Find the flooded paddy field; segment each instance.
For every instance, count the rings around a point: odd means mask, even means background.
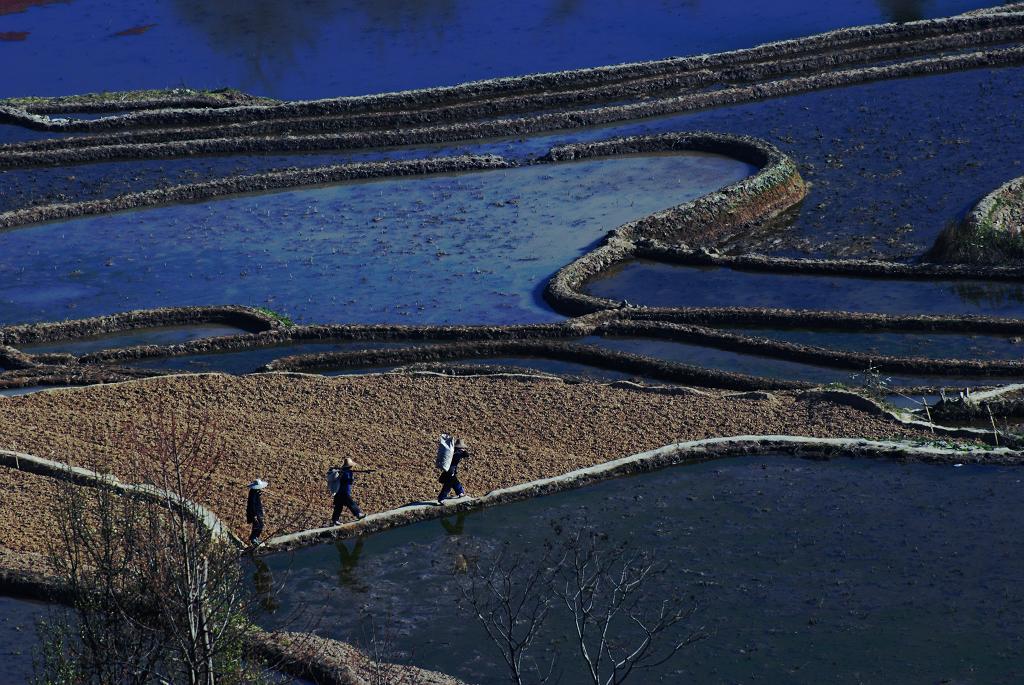
[[[445,671],[473,682],[498,682],[503,668],[482,630],[458,604],[458,557],[477,559],[493,555],[507,543],[512,552],[530,550],[552,536],[551,520],[561,520],[569,532],[582,522],[606,532],[612,540],[655,550],[667,569],[661,582],[692,597],[698,609],[689,623],[709,635],[649,677],[655,682],[806,682],[895,679],[900,681],[1012,683],[1022,678],[1021,605],[1024,592],[1019,576],[1024,550],[1014,522],[1021,516],[1021,474],[1014,469],[976,466],[955,467],[848,460],[809,461],[769,455],[704,463],[616,481],[473,514],[417,524],[380,535],[266,557],[264,571],[281,584],[279,616],[304,603],[317,608],[320,631],[346,640],[356,638],[360,613],[369,612],[392,625],[399,646],[416,664]],[[569,628],[556,609],[538,643],[538,656],[560,640],[564,683],[584,682],[563,639]]]
[[[237,335],[246,331],[232,326],[202,325],[134,329],[127,333],[117,333],[65,341],[27,344],[19,346],[21,350],[30,354],[40,354],[58,352],[80,355],[101,350],[146,345],[173,345],[201,339],[222,336]]]
[[[753,250],[781,256],[846,257],[916,259],[929,250],[944,227],[960,219],[979,199],[1009,179],[1024,174],[1024,109],[1024,69],[1011,68],[995,70],[978,70],[920,78],[896,80],[823,91],[669,117],[578,134],[579,138],[652,133],[673,130],[712,130],[758,136],[774,143],[794,159],[811,189],[803,203],[786,215],[773,231],[738,241],[732,251]]]
[[[29,683],[33,675],[33,654],[37,639],[36,625],[38,621],[46,619],[54,609],[42,602],[0,596],[0,664],[0,682],[9,683]]]
[[[0,347],[6,396],[95,381],[77,397],[102,397],[90,411],[120,420],[154,386],[170,401],[241,413],[229,425],[287,420],[240,453],[273,455],[258,465],[279,489],[278,513],[303,506],[303,528],[323,525],[304,488],[329,455],[345,451],[343,426],[367,403],[370,430],[395,472],[363,480],[366,508],[389,516],[435,483],[414,458],[438,421],[465,421],[438,392],[410,401],[421,385],[460,386],[459,402],[477,393],[500,429],[483,431],[481,473],[466,473],[473,495],[493,491],[484,469],[506,486],[588,465],[618,437],[571,431],[607,411],[599,430],[617,430],[629,415],[641,425],[598,461],[679,440],[680,430],[705,438],[752,433],[893,438],[937,459],[935,441],[952,434],[990,444],[1001,437],[905,425],[844,392],[805,391],[812,384],[860,388],[911,408],[948,386],[985,386],[1019,379],[1024,291],[1005,271],[950,267],[972,278],[923,278],[934,240],[994,188],[1021,174],[1023,71],[1024,58],[1024,22],[1006,14],[886,28],[764,48],[764,58],[712,56],[692,69],[675,62],[501,82],[373,99],[271,105],[242,94],[190,93],[220,101],[161,110],[185,90],[96,105],[100,111],[63,112],[54,101],[0,114],[46,133],[0,125],[0,316],[0,326],[208,304],[267,306],[247,337],[209,342],[246,331],[217,323],[158,328],[161,314],[150,311],[56,326],[68,340]],[[1019,453],[957,446],[946,466],[785,458],[759,442],[766,454],[678,468],[255,561],[254,590],[265,593],[269,577],[285,586],[267,626],[292,609],[316,606],[324,635],[353,642],[366,612],[386,621],[410,661],[479,683],[500,680],[501,667],[456,596],[465,566],[508,543],[521,552],[538,549],[560,518],[563,530],[587,525],[662,553],[664,590],[682,590],[698,607],[692,621],[708,636],[651,678],[651,682],[854,681],[1014,682],[1020,679],[1024,549],[1014,535],[1022,476],[1007,466]],[[530,1],[513,9],[452,2],[209,7],[178,0],[122,8],[123,28],[81,3],[26,2],[0,8],[1,49],[33,60],[33,95],[154,86],[176,67],[207,78],[280,99],[336,96],[733,48],[868,21],[907,21],[980,7],[971,1],[813,3],[792,0],[761,9],[734,0],[713,4]],[[53,411],[46,436],[15,419],[7,427],[26,451],[86,453],[105,439],[77,398],[61,394],[0,401],[8,413]],[[604,272],[625,255],[685,260],[689,246],[721,264],[720,255],[894,259],[884,270],[846,261],[845,273],[909,273],[917,279],[806,275],[772,262],[762,271],[631,261]],[[371,166],[388,179],[328,182],[310,172],[221,183],[223,200],[186,189],[136,203],[124,194],[279,170],[375,160],[411,162]],[[269,369],[361,375],[398,366],[460,373],[531,370],[606,382],[395,375],[344,379],[248,374]],[[821,310],[821,330],[747,309],[750,318],[709,315],[719,332],[633,306]],[[545,421],[505,422],[546,384],[587,400],[539,407]],[[637,358],[642,382],[702,378],[725,392],[616,385]],[[957,369],[944,375],[878,374],[851,365],[878,353],[899,369]],[[0,652],[16,641],[32,605],[10,602]],[[290,431],[316,411],[300,461],[283,463]],[[47,205],[91,200],[94,217],[49,221]],[[301,328],[302,324],[393,323],[439,326],[432,330]],[[554,617],[537,653],[567,648],[568,624]],[[924,315],[904,334],[886,317],[840,316],[836,312]],[[57,76],[54,61],[75,44],[83,69]],[[641,406],[640,394],[654,405],[689,402],[678,419]],[[463,154],[503,156],[430,166],[423,158]],[[980,332],[952,316],[1004,317]],[[249,480],[234,466],[219,475],[237,491]],[[562,439],[598,441],[577,453],[550,445]],[[548,436],[542,449],[516,450],[531,432]],[[0,88],[0,95],[20,95],[25,69]],[[873,321],[871,331],[839,331],[838,321]],[[214,314],[181,310],[164,315],[193,323]],[[218,501],[228,524],[241,532],[240,512]],[[56,338],[7,328],[7,341]],[[584,682],[565,656],[561,683]],[[588,307],[580,291],[623,302]],[[18,655],[3,667],[22,678],[26,662]],[[584,273],[565,293],[556,287],[566,273]],[[180,375],[132,385],[129,379],[164,372]],[[414,413],[419,423],[396,439],[396,427]],[[914,398],[893,396],[895,386],[914,386]],[[78,429],[52,431],[73,413]],[[964,69],[915,79],[893,76]]]
[[[864,387],[880,380],[893,387],[975,387],[1007,383],[1007,378],[978,376],[964,377],[886,373],[877,378],[866,376],[867,369],[854,370],[789,361],[764,355],[747,354],[698,345],[659,339],[615,337],[586,338],[589,343],[602,347],[672,361],[676,361],[708,368],[761,377],[805,381],[817,384],[837,383],[854,387]]]
[[[973,71],[853,86],[663,118],[520,139],[327,154],[207,157],[0,171],[0,210],[55,201],[97,199],[139,190],[288,167],[312,167],[348,161],[477,153],[524,159],[544,155],[553,145],[637,134],[700,130],[740,133],[765,138],[793,157],[811,187],[807,199],[772,230],[740,240],[733,248],[787,255],[917,258],[931,248],[941,230],[964,215],[980,198],[1011,177],[1024,174],[1024,131],[1020,103],[1024,95],[1024,70],[1017,68]],[[950,183],[934,183],[935,178],[956,179]]]
[[[717,155],[680,154],[630,157],[537,166],[480,173],[352,183],[51,223],[0,233],[0,323],[61,320],[157,306],[233,303],[272,307],[300,322],[417,322],[518,323],[558,319],[535,292],[554,271],[581,254],[611,227],[670,205],[692,199],[751,174],[751,166]]]
[[[1024,313],[1024,285],[1012,282],[957,280],[928,280],[889,278],[862,278],[838,276],[756,272],[725,268],[700,268],[637,260],[607,272],[587,285],[588,293],[601,297],[655,307],[757,307],[830,311],[873,312],[892,314],[970,314],[1020,318]]]
[[[394,343],[365,341],[342,343],[313,343],[284,345],[258,348],[235,352],[224,352],[213,354],[199,354],[147,359],[130,362],[132,368],[137,368],[179,372],[217,372],[233,374],[243,374],[256,372],[271,361],[285,356],[354,350],[383,349],[412,346],[416,343]]]
[[[680,363],[702,368],[783,381],[801,381],[818,385],[838,384],[855,389],[860,388],[875,392],[877,385],[892,388],[986,387],[1000,385],[1014,380],[1003,376],[920,375],[893,373],[867,373],[867,369],[856,370],[789,361],[765,355],[747,354],[705,346],[650,338],[601,336],[590,336],[573,341],[608,350],[629,353],[652,359]],[[446,373],[533,372],[580,377],[597,381],[637,380],[645,384],[662,384],[668,382],[658,374],[622,370],[585,362],[577,362],[540,356],[482,356],[431,363],[348,368],[341,370],[319,370],[324,376],[388,372],[400,369],[415,370],[422,369]],[[238,353],[224,357],[239,360],[237,365],[219,361],[216,356],[198,357],[194,367],[190,357],[132,364],[141,368],[169,368],[201,370],[219,370],[231,373],[243,373],[252,369],[252,362]],[[911,402],[911,408],[918,408],[918,398]]]
[[[993,360],[1018,358],[1024,355],[1024,339],[1014,335],[992,335],[922,334],[891,332],[873,333],[862,333],[845,331],[787,330],[783,329],[733,328],[731,332],[741,335],[765,338],[821,347],[894,356],[920,356],[939,359],[944,358],[985,359]]]

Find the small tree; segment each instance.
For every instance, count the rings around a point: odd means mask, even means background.
[[[556,558],[553,545],[545,544],[545,551],[539,559],[530,560],[523,555],[509,552],[508,543],[487,565],[475,565],[460,589],[463,597],[492,642],[498,649],[507,668],[510,681],[519,685],[525,682],[546,683],[553,674],[554,658],[544,672],[528,653],[539,633],[555,601],[555,580],[564,559]]]
[[[262,668],[244,658],[246,646],[257,629],[248,619],[250,602],[255,601],[243,583],[239,549],[231,543],[225,530],[213,525],[193,502],[205,499],[211,486],[213,472],[225,455],[214,424],[204,417],[181,424],[173,417],[154,416],[145,431],[133,430],[126,439],[134,456],[131,479],[149,485],[149,497],[118,492],[112,479],[105,487],[80,487],[66,481],[59,489],[54,507],[56,536],[49,557],[57,576],[66,584],[73,596],[73,619],[51,623],[36,681],[55,685],[87,683],[185,683],[207,685],[258,681]]]
[[[650,552],[633,550],[621,545],[605,549],[604,537],[592,531],[578,531],[567,540],[568,553],[561,586],[556,589],[556,594],[572,619],[579,653],[594,685],[619,685],[636,671],[654,668],[667,662],[681,650],[704,637],[701,631],[678,631],[695,611],[695,605],[677,596],[665,598],[652,608],[646,594],[646,583],[664,571]]]
[[[541,670],[529,653],[551,614],[561,614],[571,621],[573,643],[590,682],[596,685],[620,685],[636,672],[660,666],[674,657],[679,651],[704,637],[702,631],[684,629],[696,606],[675,595],[656,603],[651,601],[649,582],[666,571],[649,552],[609,543],[606,536],[586,529],[561,537],[565,526],[555,521],[556,540],[546,542],[541,556],[509,552],[507,547],[487,562],[475,564],[462,588],[463,597],[504,660],[511,683],[546,682],[553,676],[558,656],[555,651],[546,670]]]

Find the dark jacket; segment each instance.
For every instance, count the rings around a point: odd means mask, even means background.
[[[263,519],[264,513],[261,497],[261,491],[256,489],[251,488],[248,495],[246,515],[246,522],[251,523],[258,519]]]
[[[457,480],[458,470],[458,466],[463,459],[468,459],[470,455],[467,449],[461,448],[457,448],[454,453],[450,466],[446,474],[446,480],[453,482]]]
[[[354,473],[352,469],[343,467],[340,472],[340,484],[339,493],[346,497],[351,497],[351,492],[354,481]]]

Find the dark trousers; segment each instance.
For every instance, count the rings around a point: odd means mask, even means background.
[[[256,540],[260,537],[264,529],[264,524],[262,518],[257,518],[252,521],[252,527],[250,537],[250,543],[255,544]]]
[[[355,517],[361,517],[361,511],[357,503],[352,499],[351,495],[342,490],[334,495],[333,501],[334,505],[332,517],[332,522],[340,520],[344,508],[348,508]]]
[[[458,479],[457,477],[448,477],[443,483],[442,488],[438,496],[438,502],[443,501],[448,495],[453,488],[457,496],[462,496],[464,493],[464,487]]]

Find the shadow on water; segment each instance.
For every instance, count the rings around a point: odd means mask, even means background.
[[[481,629],[469,619],[452,618],[467,559],[487,558],[508,543],[513,551],[529,552],[553,537],[552,520],[593,526],[617,540],[655,551],[666,566],[665,583],[695,599],[698,609],[693,622],[711,635],[650,676],[650,682],[807,682],[890,679],[895,682],[1017,682],[1024,674],[1024,613],[1012,609],[1024,602],[1018,571],[1024,563],[1024,545],[1016,529],[1024,508],[1018,468],[969,466],[961,468],[837,458],[828,462],[767,455],[732,459],[670,469],[470,514],[462,521],[429,521],[364,538],[355,564],[350,541],[342,555],[330,544],[264,558],[272,572],[289,575],[281,592],[281,615],[304,603],[327,608],[319,632],[349,641],[357,636],[356,608],[391,617],[400,650],[414,654],[417,665],[453,673],[472,682],[498,682],[503,670]],[[538,642],[540,654],[568,638],[569,625],[556,610]],[[563,683],[585,682],[566,653]],[[276,613],[264,620],[273,626]]]
[[[875,0],[882,14],[890,21],[899,23],[903,23],[920,20],[927,16],[926,7],[932,3],[925,0]]]

